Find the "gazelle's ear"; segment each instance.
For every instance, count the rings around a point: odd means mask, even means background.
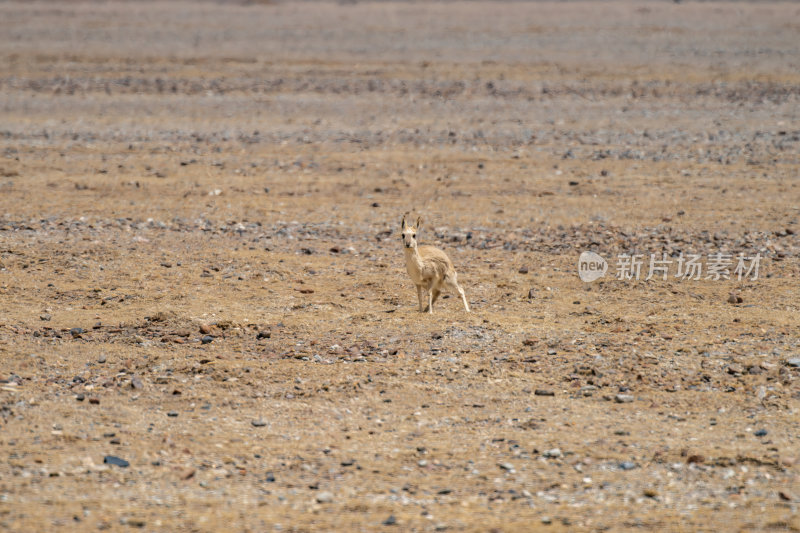
[[[416,226],[415,226],[417,230],[419,230],[422,224],[422,218],[420,217],[418,217],[416,222]]]
[[[406,227],[406,215],[403,215],[401,223],[401,228],[403,231]]]

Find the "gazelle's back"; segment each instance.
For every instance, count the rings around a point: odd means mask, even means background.
[[[448,256],[441,250],[433,246],[427,245],[422,245],[417,248],[423,261],[423,277],[427,279],[433,277],[440,278],[444,278],[447,273],[454,270],[452,262]]]

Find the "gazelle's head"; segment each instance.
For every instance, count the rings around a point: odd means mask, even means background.
[[[404,215],[401,224],[401,236],[403,244],[406,249],[415,249],[417,246],[417,242],[416,235],[422,223],[422,219],[418,217],[415,225],[411,226],[406,224],[406,218]]]

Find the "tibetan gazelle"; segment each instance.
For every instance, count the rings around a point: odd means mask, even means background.
[[[406,219],[404,215],[401,225],[405,259],[408,273],[416,287],[417,291],[420,312],[433,313],[433,306],[441,292],[441,287],[446,286],[456,291],[460,296],[468,313],[470,309],[464,291],[458,284],[457,275],[451,260],[442,250],[429,245],[419,246],[417,240],[417,234],[422,223],[421,218],[417,218],[416,224],[412,226],[406,224]]]

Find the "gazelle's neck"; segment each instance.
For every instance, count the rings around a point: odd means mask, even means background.
[[[406,261],[407,267],[418,271],[421,270],[422,262],[418,249],[419,248],[415,246],[410,248],[404,246],[404,253]]]

